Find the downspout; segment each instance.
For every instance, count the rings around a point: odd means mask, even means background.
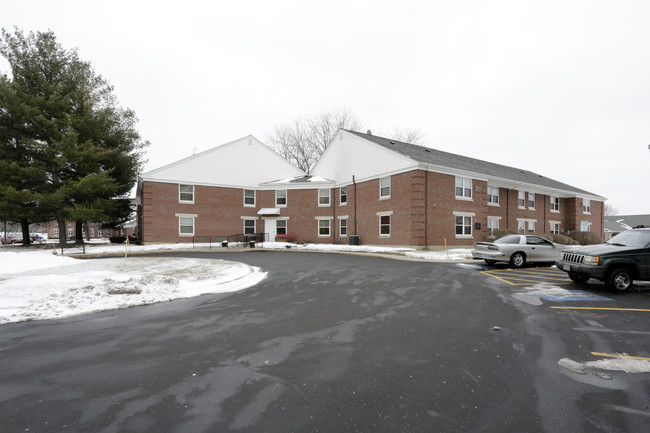
[[[357,230],[357,186],[355,181],[355,177],[353,174],[352,179],[352,180],[354,187],[354,236],[358,235]]]
[[[425,183],[424,194],[425,192],[424,205],[425,209],[424,216],[425,221],[424,222],[424,246],[426,250],[428,247],[428,171],[429,170],[425,169]]]
[[[336,221],[336,205],[337,207],[336,200],[336,188],[332,188],[331,191],[331,197],[330,199],[332,203],[332,209],[333,215],[332,224],[334,232],[332,234],[332,240],[333,238],[335,245],[336,243],[336,239],[340,237],[340,231],[338,231],[338,227]]]

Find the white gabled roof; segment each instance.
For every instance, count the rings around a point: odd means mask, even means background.
[[[250,134],[249,136],[219,146],[151,171],[144,173],[141,177],[143,181],[147,181],[194,184],[212,186],[257,188],[260,184],[272,179],[296,177],[306,175],[302,171],[284,159]]]

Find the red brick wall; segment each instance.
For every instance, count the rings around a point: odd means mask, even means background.
[[[560,213],[550,212],[550,196],[537,193],[535,199],[535,209],[528,208],[528,193],[524,210],[518,208],[518,190],[501,188],[499,206],[487,206],[487,182],[472,179],[472,200],[463,200],[455,198],[455,176],[417,170],[390,176],[391,195],[388,199],[379,199],[379,178],[347,186],[347,205],[339,205],[340,188],[331,188],[330,207],[318,207],[318,188],[287,190],[287,207],[281,207],[280,218],[287,218],[287,233],[296,235],[298,242],[333,243],[347,243],[350,235],[358,235],[361,244],[376,245],[441,246],[446,241],[448,245],[468,246],[478,241],[487,240],[487,216],[501,217],[499,229],[517,231],[517,218],[536,219],[535,232],[550,233],[549,220],[561,221],[560,228],[566,230],[580,230],[580,221],[586,220],[592,223],[591,231],[603,235],[603,202],[591,201],[591,216],[582,213],[582,199],[560,199]],[[174,242],[191,241],[191,237],[181,237],[178,233],[178,213],[199,215],[195,218],[195,236],[225,236],[244,232],[242,215],[256,220],[256,232],[266,232],[266,218],[256,215],[260,208],[275,208],[275,190],[256,190],[256,207],[243,207],[243,189],[194,186],[194,204],[180,204],[178,198],[178,183],[142,182],[142,211],[139,220],[142,226],[142,237],[145,242]],[[474,213],[472,238],[458,238],[455,233],[455,212]],[[392,212],[390,237],[379,236],[379,212]],[[330,219],[330,237],[319,237],[317,216]],[[339,216],[348,216],[348,236],[339,236]],[[356,202],[357,230],[355,234],[355,194]],[[475,228],[474,223],[480,223],[480,229]]]

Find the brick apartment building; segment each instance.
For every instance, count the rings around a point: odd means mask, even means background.
[[[604,198],[589,192],[528,171],[353,131],[340,130],[309,176],[304,173],[251,136],[223,145],[144,174],[138,186],[138,238],[146,243],[191,241],[195,236],[223,236],[241,233],[266,233],[272,241],[279,234],[295,234],[297,242],[348,243],[351,238],[364,244],[423,247],[444,245],[468,245],[490,238],[495,230],[565,234],[574,230],[591,231],[603,237]]]

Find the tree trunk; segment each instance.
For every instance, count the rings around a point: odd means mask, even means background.
[[[75,243],[79,244],[83,244],[83,222],[81,221],[76,221],[75,224],[75,232],[76,230],[75,237]]]
[[[31,244],[30,240],[29,225],[29,221],[25,218],[20,218],[20,221],[23,238],[23,246],[30,246]]]
[[[60,244],[61,246],[65,246],[67,245],[67,241],[66,237],[67,237],[66,223],[64,220],[58,219],[57,220],[57,221],[59,229],[59,238]]]

